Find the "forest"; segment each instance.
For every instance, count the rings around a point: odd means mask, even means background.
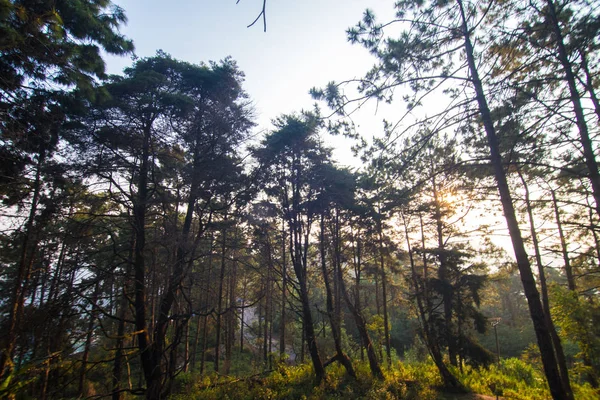
[[[396,16],[382,22],[368,8],[346,32],[348,41],[363,48],[374,64],[360,79],[343,76],[322,87],[307,87],[316,103],[313,109],[271,116],[273,125],[259,132],[251,94],[244,89],[245,74],[232,57],[197,64],[173,58],[165,48],[151,57],[132,57],[131,65],[115,76],[106,72],[105,56],[133,56],[135,42],[118,31],[127,21],[126,11],[109,0],[0,0],[0,397],[11,399],[311,399],[332,398],[399,399],[600,399],[600,173],[597,159],[600,129],[600,3],[589,0],[391,0]],[[369,104],[393,108],[392,119],[384,118],[378,132],[362,131],[354,115]],[[344,165],[332,155],[331,136],[350,140],[357,162]],[[263,0],[255,15],[248,15],[249,29],[268,30],[269,1]]]

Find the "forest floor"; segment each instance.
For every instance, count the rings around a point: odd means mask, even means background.
[[[458,370],[454,371],[461,384],[468,393],[449,392],[441,388],[441,379],[435,365],[430,362],[398,362],[384,372],[385,380],[373,379],[368,364],[358,362],[354,365],[358,379],[350,379],[341,365],[333,364],[328,367],[326,380],[315,386],[314,373],[311,366],[307,364],[292,366],[280,363],[267,373],[254,370],[243,371],[240,369],[250,363],[237,363],[232,366],[238,369],[232,376],[227,377],[215,374],[199,375],[191,373],[179,374],[171,400],[219,400],[223,399],[248,400],[262,399],[279,400],[301,399],[308,400],[339,399],[363,399],[367,400],[392,399],[417,400],[547,400],[550,396],[541,369],[519,359],[504,359],[500,367],[492,365],[487,368],[476,368],[465,365],[462,372]],[[600,391],[587,384],[574,383],[575,396],[579,400],[600,400]],[[493,395],[496,386],[504,396],[497,397]]]

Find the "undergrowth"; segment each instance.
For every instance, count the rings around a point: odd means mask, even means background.
[[[542,371],[531,364],[516,358],[509,358],[501,361],[500,365],[494,364],[486,368],[476,368],[469,366],[464,366],[462,372],[454,371],[463,385],[469,390],[475,393],[501,396],[507,399],[524,400],[542,400],[551,399],[547,382]],[[580,384],[572,375],[571,382],[576,400],[594,400],[600,398],[600,393],[597,389],[593,389],[589,384]]]
[[[182,374],[178,377],[176,387],[177,394],[172,396],[171,400],[212,399],[248,400],[253,399],[378,399],[406,399],[433,400],[441,397],[441,380],[437,370],[433,364],[424,362],[404,363],[398,362],[390,369],[384,371],[385,380],[377,380],[372,377],[367,363],[355,363],[357,380],[350,379],[341,365],[335,364],[327,368],[327,379],[317,386],[314,385],[314,374],[310,365],[289,366],[281,363],[268,373],[250,375],[243,378],[222,376],[213,374],[202,377],[192,374]],[[484,394],[492,396],[499,395],[506,399],[539,400],[551,398],[547,385],[541,371],[518,359],[505,359],[498,365],[493,365],[487,368],[476,368],[465,366],[462,371],[453,371],[465,387],[473,393]],[[600,398],[600,393],[587,385],[581,385],[574,382],[575,399],[588,400]]]

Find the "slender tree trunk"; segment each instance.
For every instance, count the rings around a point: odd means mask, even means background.
[[[476,65],[474,51],[471,41],[470,32],[464,10],[462,0],[456,0],[460,10],[465,46],[465,53],[471,75],[471,79],[475,92],[480,114],[487,137],[490,151],[491,163],[493,167],[504,213],[516,258],[535,331],[546,375],[552,396],[555,400],[572,399],[572,394],[569,389],[563,386],[553,349],[553,343],[546,323],[546,319],[537,289],[529,260],[526,251],[516,215],[501,156],[499,142]]]
[[[310,227],[312,222],[310,214],[305,216],[306,220],[302,221],[301,206],[301,196],[300,192],[301,182],[301,172],[299,156],[295,153],[292,163],[292,174],[291,178],[292,194],[292,206],[288,213],[288,221],[290,232],[290,254],[295,274],[298,281],[300,300],[302,308],[302,319],[304,338],[306,342],[315,373],[315,384],[319,385],[325,377],[325,370],[319,352],[317,345],[313,319],[310,307],[310,302],[307,281],[307,262],[310,233]],[[302,349],[302,356],[304,352]]]
[[[391,368],[391,349],[389,329],[389,324],[387,302],[388,304],[387,291],[387,280],[385,268],[385,258],[383,242],[383,228],[380,214],[378,222],[378,235],[380,272],[381,276],[382,296],[382,302],[384,330],[384,338],[388,368]]]
[[[272,294],[270,296],[269,305],[270,309],[269,318],[269,329],[268,336],[269,334],[268,345],[269,361],[268,365],[268,369],[271,370],[273,369],[273,358],[274,358],[272,353],[273,351],[273,324],[274,312]],[[272,283],[271,285],[271,291],[272,289]]]
[[[222,230],[221,255],[221,261],[219,279],[219,285],[217,301],[216,333],[215,356],[214,369],[218,374],[219,370],[220,355],[221,335],[221,329],[223,293],[226,267],[226,246],[227,230],[224,226]],[[227,216],[225,216],[224,224],[227,220]]]
[[[355,283],[354,287],[355,303],[356,310],[361,313],[361,307],[360,290],[362,267],[362,261],[361,246],[360,233],[357,233],[356,239],[353,237],[353,254],[355,269]],[[364,343],[362,335],[359,335],[360,339],[360,353],[361,361],[364,361],[365,343]],[[357,246],[354,246],[355,241]],[[343,276],[340,278],[343,279]]]
[[[350,359],[342,350],[339,321],[335,314],[336,310],[334,304],[329,277],[329,273],[327,269],[326,262],[325,237],[325,219],[323,214],[321,214],[320,225],[319,245],[322,273],[325,286],[327,314],[329,318],[333,338],[336,351],[336,355],[329,361],[323,365],[327,365],[333,361],[337,361],[344,366],[345,370],[352,378],[356,379],[356,375]],[[336,232],[334,247],[338,246],[339,237]],[[337,269],[337,260],[339,257],[338,253],[335,255],[336,261],[333,269]]]
[[[212,272],[213,250],[214,239],[211,234],[209,249],[209,257],[207,273],[206,284],[205,296],[204,303],[207,309],[209,303],[212,281]],[[200,374],[204,376],[206,357],[207,348],[208,342],[208,314],[203,317],[202,340],[202,350],[201,357]]]
[[[589,229],[591,230],[592,236],[594,240],[594,246],[596,254],[596,263],[600,269],[600,238],[598,234],[596,226],[597,226],[596,220],[594,218],[595,214],[593,208],[590,204],[588,196],[586,194],[586,201],[588,208]]]
[[[309,301],[307,284],[304,278],[299,279],[300,293],[300,298],[302,306],[303,326],[305,334],[305,339],[315,371],[316,385],[319,385],[325,376],[325,372],[317,346],[312,315],[310,309],[310,303]],[[300,265],[294,269],[302,268]]]
[[[49,339],[46,344],[46,359],[44,363],[44,368],[42,374],[42,380],[40,392],[40,396],[39,396],[41,400],[47,400],[48,385],[50,377],[50,368],[52,359],[51,356],[51,350],[50,346],[51,346]]]
[[[431,307],[429,293],[429,285],[428,262],[425,251],[426,247],[426,242],[424,230],[424,226],[423,217],[421,213],[419,213],[420,228],[421,238],[421,246],[423,251],[422,256],[423,269],[422,273],[423,285],[423,295],[425,300],[427,304],[428,316],[431,317],[430,313]]]
[[[190,325],[186,323],[185,334],[184,356],[183,361],[184,365],[183,366],[183,372],[187,372],[189,371],[190,351]]]
[[[151,123],[148,123],[144,130],[142,153],[137,184],[137,196],[133,205],[134,229],[135,241],[133,266],[134,270],[134,279],[135,297],[134,302],[137,339],[140,352],[142,368],[147,387],[148,399],[151,399],[149,388],[156,384],[156,379],[161,376],[160,366],[155,365],[146,318],[147,307],[146,302],[146,263],[145,259],[146,223],[146,210],[148,206],[149,198],[148,178],[150,149]]]
[[[97,302],[100,288],[99,281],[96,281],[94,291],[92,297],[92,308],[90,312],[88,326],[87,328],[86,339],[84,347],[84,351],[82,357],[78,389],[79,397],[85,397],[84,389],[84,385],[87,371],[87,366],[93,337],[93,333],[95,325]]]
[[[592,193],[595,200],[596,211],[600,217],[600,174],[593,147],[581,102],[581,96],[578,91],[577,87],[576,80],[566,47],[555,5],[554,0],[546,0],[547,8],[547,16],[551,24],[551,28],[554,32],[555,40],[558,52],[558,58],[563,68],[564,76],[567,82],[571,99],[582,146],[584,159],[587,167],[592,188]],[[570,387],[565,389],[570,400],[573,396]]]
[[[117,338],[114,363],[113,365],[112,378],[112,400],[122,400],[121,385],[123,358],[123,354],[125,330],[125,320],[127,305],[126,288],[124,284],[122,292],[119,310],[119,318],[117,332]]]
[[[265,283],[264,288],[264,317],[262,327],[262,335],[263,339],[262,344],[262,348],[263,368],[266,369],[268,362],[268,343],[269,321],[269,310],[268,277]]]
[[[457,355],[458,355],[456,335],[454,332],[453,313],[452,301],[454,296],[452,283],[446,250],[443,233],[443,225],[439,194],[435,174],[432,179],[432,187],[434,198],[434,203],[435,209],[434,216],[436,227],[438,246],[438,257],[440,264],[438,274],[440,280],[445,283],[442,295],[444,310],[444,326],[445,330],[444,334],[448,349],[448,355],[451,366],[458,366],[457,361]],[[460,334],[457,339],[460,340]]]
[[[272,301],[272,290],[273,270],[274,266],[273,259],[273,250],[269,233],[268,230],[265,234],[265,250],[267,253],[267,274],[265,282],[264,280],[265,296],[265,322],[263,328],[263,335],[264,339],[263,344],[263,360],[265,369],[268,368],[270,357],[270,335],[269,335],[272,325],[272,316],[273,312]]]
[[[537,233],[535,228],[532,205],[531,204],[529,188],[520,170],[517,168],[517,172],[524,188],[525,194],[525,202],[530,225],[530,230],[535,254],[535,258],[538,269],[538,273],[540,284],[542,305],[546,316],[546,323],[549,329],[552,340],[560,374],[564,385],[568,385],[568,369],[561,341],[553,321],[552,321],[548,290],[544,266],[542,262]]]
[[[239,351],[241,355],[242,354],[244,350],[244,337],[245,315],[245,301],[247,294],[247,279],[248,278],[244,277],[243,282],[243,287],[241,310],[240,336],[240,347]]]
[[[282,244],[281,248],[282,252],[282,283],[281,304],[280,341],[279,346],[279,350],[280,358],[283,358],[286,350],[285,348],[286,334],[286,317],[287,295],[287,268],[286,241],[285,223],[282,220]]]
[[[225,373],[228,374],[230,373],[235,335],[235,327],[236,315],[235,311],[236,299],[237,271],[236,253],[234,249],[234,258],[229,276],[229,281],[228,288],[229,298],[228,302],[229,306],[226,314],[227,320],[227,334],[225,346]]]
[[[12,295],[10,302],[10,309],[8,319],[8,328],[2,338],[2,351],[0,355],[0,385],[11,376],[14,368],[13,359],[18,336],[19,325],[22,318],[23,310],[25,299],[25,287],[30,275],[37,242],[34,231],[35,219],[37,214],[41,193],[41,185],[42,187],[41,175],[42,167],[45,162],[46,154],[43,149],[38,155],[38,159],[33,187],[33,194],[28,217],[25,225],[23,242],[21,248],[17,272]]]
[[[421,324],[421,331],[423,339],[432,358],[439,372],[445,387],[452,388],[460,388],[461,386],[458,380],[450,371],[444,362],[442,353],[435,338],[430,325],[431,310],[426,288],[428,284],[428,278],[426,274],[426,260],[424,257],[424,275],[420,277],[417,270],[412,247],[410,241],[408,226],[404,213],[401,213],[404,229],[411,270],[411,278],[415,293],[415,297],[419,314],[419,320]],[[423,222],[421,215],[419,215],[420,221],[423,249],[425,248]]]
[[[379,380],[384,378],[375,350],[369,335],[365,319],[360,311],[351,300],[345,285],[345,281],[341,278],[340,283],[340,288],[345,302],[355,322],[361,341],[364,345],[366,350],[370,368],[372,375]]]
[[[306,340],[306,332],[304,326],[304,322],[301,318],[300,324],[301,322],[301,335],[300,356],[300,362],[302,365],[305,361]]]
[[[319,385],[325,376],[325,371],[321,359],[317,345],[313,319],[310,307],[310,301],[308,293],[308,289],[306,275],[305,259],[302,254],[302,235],[298,231],[300,226],[298,222],[290,221],[294,226],[290,229],[293,233],[291,253],[294,254],[292,262],[296,277],[298,281],[300,299],[302,308],[302,321],[304,337],[303,346],[305,341],[307,346],[315,372],[315,384]],[[301,357],[303,356],[305,350],[302,350]]]
[[[558,202],[556,196],[555,190],[551,189],[550,188],[553,205],[556,222],[560,240],[561,251],[563,258],[565,273],[567,280],[569,290],[574,291],[576,290],[576,286],[570,261],[568,251],[566,238],[564,232],[559,209]]]
[[[187,208],[184,221],[177,245],[174,266],[165,290],[160,301],[158,317],[154,330],[153,359],[154,366],[153,371],[154,377],[151,384],[148,388],[147,395],[147,399],[161,399],[167,395],[170,387],[170,376],[165,380],[163,376],[163,369],[161,365],[166,346],[167,337],[167,330],[171,320],[169,316],[182,282],[185,276],[185,268],[188,264],[186,260],[189,254],[194,249],[189,249],[190,245],[189,238],[193,220],[194,211],[198,196],[199,183],[194,174],[190,188],[190,192],[187,203]],[[174,355],[176,355],[175,351],[180,342],[182,335],[176,335],[177,340],[171,343]],[[178,321],[178,328],[182,330],[189,319]],[[199,162],[200,155],[196,152],[194,162],[194,172]],[[200,238],[201,231],[197,234]]]

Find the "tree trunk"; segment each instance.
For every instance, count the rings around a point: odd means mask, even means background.
[[[163,375],[161,370],[155,364],[148,331],[146,317],[146,264],[144,256],[146,235],[146,211],[149,199],[148,179],[150,146],[151,124],[145,126],[143,142],[141,162],[137,184],[137,196],[133,206],[135,244],[133,268],[134,268],[135,290],[134,306],[135,310],[135,323],[143,373],[146,382],[148,399],[152,399],[150,389],[156,384],[156,379]]]
[[[231,368],[232,357],[235,338],[235,328],[236,314],[235,310],[236,302],[237,269],[237,261],[235,260],[236,254],[234,249],[234,258],[229,276],[228,291],[229,296],[228,305],[228,309],[226,314],[227,330],[227,335],[225,345],[225,373],[229,375]]]
[[[360,290],[362,267],[362,259],[361,248],[360,231],[356,233],[356,236],[352,231],[352,246],[353,254],[354,276],[354,291],[355,301],[354,303],[356,308],[360,313],[361,307]],[[362,339],[362,336],[359,335],[360,341],[360,354],[361,362],[364,361],[364,356],[365,344]],[[343,275],[342,273],[340,279],[343,279]]]
[[[12,296],[10,300],[10,309],[8,319],[8,328],[4,337],[0,344],[3,348],[0,357],[0,386],[3,384],[5,379],[9,379],[14,369],[13,359],[18,336],[19,325],[22,318],[25,296],[25,287],[30,276],[37,241],[34,231],[35,219],[37,214],[41,193],[41,170],[45,162],[46,154],[43,149],[38,155],[38,161],[36,167],[36,173],[33,188],[33,194],[28,217],[25,225],[23,242],[21,248],[16,278],[14,282],[14,286]]]
[[[245,276],[243,280],[242,297],[241,311],[240,336],[240,344],[239,353],[242,354],[244,350],[244,337],[245,315],[245,301],[247,294],[247,279]]]
[[[352,315],[356,325],[361,341],[365,346],[371,372],[374,377],[378,379],[383,379],[384,377],[373,345],[369,335],[365,319],[362,314],[360,309],[357,308],[351,301],[343,279],[340,280],[340,289],[346,304]]]
[[[546,318],[546,323],[550,332],[558,365],[560,375],[563,380],[563,385],[569,385],[568,380],[568,368],[561,341],[551,316],[551,310],[549,300],[549,296],[545,274],[545,269],[541,257],[541,252],[539,247],[539,243],[535,226],[528,185],[519,169],[516,170],[524,188],[525,194],[525,202],[530,224],[530,228],[537,266],[541,292],[541,299]]]
[[[284,222],[282,220],[282,247],[281,245],[282,253],[282,287],[281,300],[280,337],[279,350],[280,358],[283,358],[286,350],[285,348],[286,332],[286,324],[287,280],[287,268],[286,243],[286,235]]]
[[[267,230],[265,234],[265,249],[267,253],[267,275],[264,282],[265,296],[265,319],[263,327],[263,360],[265,369],[268,368],[270,357],[270,333],[272,325],[273,312],[272,301],[272,278],[274,265],[273,260],[273,251],[270,236]]]
[[[453,312],[453,308],[452,301],[454,296],[452,283],[446,250],[443,233],[443,225],[438,188],[435,175],[432,178],[432,187],[434,198],[434,205],[435,209],[434,216],[436,227],[438,249],[439,269],[438,274],[440,281],[445,284],[442,295],[444,314],[444,326],[445,330],[444,334],[448,349],[448,355],[450,363],[454,367],[458,366],[457,359],[458,351],[457,347],[456,334],[454,333]],[[458,337],[460,341],[460,335]]]
[[[559,17],[553,0],[546,0],[548,17],[551,24],[551,28],[554,32],[558,55],[559,60],[563,68],[564,76],[567,82],[569,89],[570,97],[575,115],[585,162],[587,167],[592,188],[592,192],[596,205],[596,211],[600,217],[600,174],[593,147],[581,102],[581,97],[578,91],[575,76],[564,41],[564,38],[560,26]],[[565,388],[568,399],[573,398],[571,388]]]
[[[119,310],[119,318],[117,332],[117,338],[114,363],[112,374],[112,400],[122,400],[121,388],[121,384],[123,360],[123,354],[125,330],[125,319],[128,300],[127,299],[125,285],[124,286],[122,292]]]
[[[207,309],[209,303],[212,279],[212,267],[214,238],[212,234],[210,238],[209,253],[209,257],[205,290],[205,296],[204,303]],[[201,357],[200,374],[203,375],[205,370],[206,354],[208,342],[208,314],[203,316],[202,339],[202,350]]]
[[[154,331],[154,343],[152,347],[154,367],[154,379],[148,389],[147,398],[160,399],[168,395],[172,373],[166,378],[162,375],[164,370],[161,365],[166,347],[168,326],[171,321],[169,316],[184,277],[189,253],[194,251],[193,246],[190,250],[189,238],[193,220],[194,211],[198,196],[199,183],[195,174],[192,179],[185,218],[178,240],[174,266],[168,282],[167,287],[160,300],[158,317]],[[176,334],[175,339],[170,345],[176,359],[176,349],[180,342],[183,334]],[[189,319],[177,322],[177,329],[184,329]],[[197,167],[200,155],[196,153],[194,157],[194,172]],[[201,237],[201,228],[197,236]]]
[[[224,226],[222,230],[221,255],[221,261],[219,279],[219,287],[217,297],[217,306],[216,329],[215,359],[214,364],[214,369],[218,374],[219,370],[221,337],[221,329],[223,293],[226,267],[226,246],[227,230]],[[225,216],[224,224],[227,220],[227,216]]]
[[[384,340],[386,351],[388,369],[391,368],[391,349],[389,329],[388,310],[387,305],[388,301],[387,294],[387,281],[385,267],[385,258],[383,242],[383,228],[380,213],[378,223],[379,257],[381,279],[382,295],[382,305],[384,322]]]
[[[555,190],[550,189],[551,193],[554,211],[557,227],[559,234],[561,249],[561,253],[563,258],[565,273],[567,280],[569,290],[574,291],[576,290],[576,286],[570,261],[568,252],[567,243],[563,228],[562,222],[560,216],[560,212],[556,196]]]
[[[428,277],[426,274],[426,260],[424,255],[424,274],[421,278],[417,271],[412,248],[409,236],[408,225],[404,213],[401,213],[404,229],[411,270],[411,279],[415,292],[415,297],[419,314],[419,320],[421,324],[421,333],[426,346],[439,372],[445,387],[458,389],[462,386],[457,379],[449,370],[443,360],[443,356],[437,342],[434,337],[430,324],[431,310],[429,299],[427,298],[428,292],[426,289],[428,284]],[[424,238],[423,221],[421,215],[419,215],[421,230],[422,242],[423,248],[425,245]]]
[[[84,347],[84,351],[82,357],[79,381],[78,389],[79,397],[86,397],[84,390],[84,386],[87,370],[87,365],[93,337],[93,333],[95,325],[97,302],[100,288],[99,281],[96,281],[94,291],[92,297],[92,303],[90,312],[85,344]]]
[[[546,323],[546,319],[537,289],[529,260],[525,248],[515,211],[502,160],[498,139],[482,85],[475,62],[475,57],[465,14],[463,7],[462,0],[456,0],[460,10],[465,46],[465,52],[480,113],[488,141],[491,161],[496,179],[503,209],[515,254],[530,312],[551,394],[555,400],[572,399],[572,394],[562,383],[553,349],[553,343]]]
[[[295,274],[298,281],[300,292],[299,292],[302,309],[303,341],[302,347],[306,343],[315,372],[315,384],[319,385],[325,376],[325,371],[320,356],[317,345],[313,319],[310,307],[310,302],[307,285],[305,259],[302,254],[302,234],[299,232],[300,226],[298,222],[290,221],[292,225],[290,230],[292,233],[290,253],[293,254],[292,262]],[[302,349],[301,358],[303,357],[304,352]]]
[[[330,322],[332,334],[336,351],[336,354],[332,360],[336,360],[343,365],[346,371],[352,378],[356,379],[356,375],[350,359],[343,351],[341,343],[341,332],[339,324],[339,320],[335,314],[337,310],[334,304],[329,277],[326,264],[325,235],[325,219],[323,214],[321,214],[320,225],[319,246],[322,271],[326,294],[326,300],[327,314]],[[335,240],[334,247],[336,247],[336,252],[335,256],[336,260],[334,268],[338,270],[337,261],[339,258],[338,250],[339,238],[336,232],[334,240]],[[337,219],[336,221],[336,230],[337,232]]]

